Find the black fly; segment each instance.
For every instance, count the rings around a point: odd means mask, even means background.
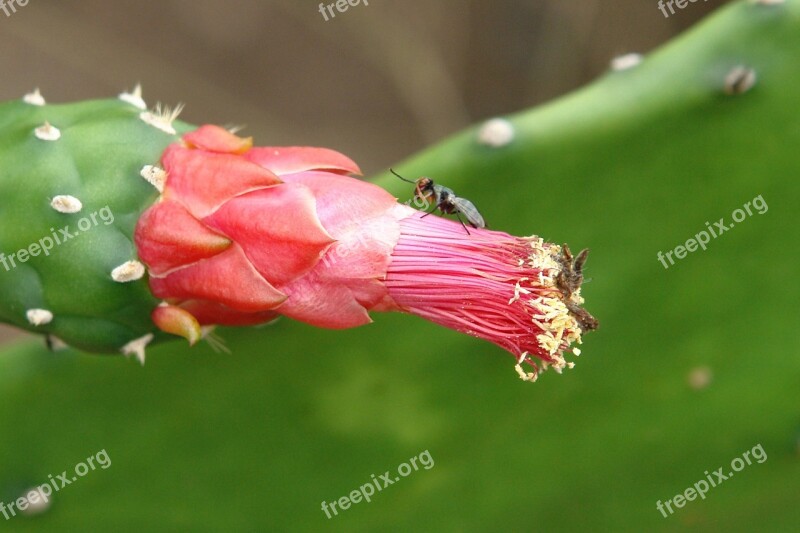
[[[431,204],[435,207],[423,216],[427,216],[437,209],[446,214],[455,214],[468,234],[470,234],[460,215],[464,215],[468,223],[475,228],[485,228],[486,224],[483,218],[473,203],[466,199],[456,196],[452,189],[434,183],[433,179],[426,177],[421,177],[414,181],[404,178],[390,168],[393,174],[405,182],[415,184],[414,198],[424,202],[426,206]]]

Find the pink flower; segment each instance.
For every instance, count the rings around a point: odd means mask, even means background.
[[[282,315],[325,328],[347,328],[370,323],[369,311],[407,311],[459,331],[491,341],[534,367],[530,374],[516,367],[524,379],[534,379],[538,370],[532,356],[559,370],[568,364],[562,354],[581,338],[581,331],[596,328],[596,321],[579,307],[582,257],[573,262],[568,250],[533,237],[519,238],[497,231],[471,229],[468,235],[460,223],[434,216],[422,218],[422,213],[403,204],[375,185],[347,176],[360,170],[350,159],[330,149],[298,147],[259,147],[216,126],[203,126],[167,149],[161,161],[168,175],[161,200],[140,217],[135,236],[140,258],[148,266],[151,291],[165,302],[152,313],[160,329],[196,340],[203,324],[247,325],[268,321]]]

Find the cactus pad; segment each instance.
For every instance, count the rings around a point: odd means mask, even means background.
[[[60,341],[88,351],[118,352],[135,339],[148,340],[157,335],[149,314],[158,303],[147,287],[143,266],[138,262],[132,236],[138,216],[158,197],[158,190],[143,177],[150,165],[157,164],[165,147],[178,138],[177,132],[169,132],[169,123],[158,123],[158,114],[147,112],[137,92],[121,95],[121,99],[92,101],[66,105],[48,105],[37,91],[20,100],[0,104],[0,254],[0,319],[32,332],[47,334],[52,342]]]

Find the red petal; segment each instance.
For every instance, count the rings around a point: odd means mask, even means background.
[[[243,193],[282,183],[280,179],[271,172],[239,156],[227,154],[219,154],[189,149],[173,143],[165,152],[161,159],[168,174],[163,197],[177,199],[197,218],[204,218],[229,199]]]
[[[205,125],[183,136],[184,142],[191,147],[214,152],[238,154],[244,153],[252,147],[252,137],[242,138],[216,125]]]
[[[352,291],[339,280],[329,282],[321,280],[315,270],[301,278],[281,288],[289,297],[280,309],[281,314],[296,320],[302,321],[318,327],[340,329],[364,325],[372,321],[363,305],[358,302]]]
[[[188,340],[190,345],[194,345],[201,337],[201,332],[199,324],[195,317],[187,311],[171,305],[158,306],[151,314],[151,317],[156,326],[164,332],[184,337]]]
[[[355,178],[311,171],[293,175],[288,175],[283,178],[287,183],[300,183],[311,189],[316,200],[316,208],[317,214],[327,232],[337,240],[345,237],[347,233],[354,231],[366,221],[372,218],[381,217],[390,212],[397,205],[396,198],[378,186]]]
[[[273,285],[286,283],[311,270],[334,240],[322,226],[317,216],[314,196],[308,188],[297,184],[283,184],[236,197],[222,206],[212,215],[204,219],[205,223],[225,234],[238,243],[258,271]]]
[[[150,207],[138,221],[135,234],[135,241],[139,256],[149,268],[151,274],[161,275],[177,267],[193,263],[220,253],[232,243],[223,236],[213,232],[196,219],[182,206],[176,202],[164,201]]]
[[[317,213],[325,228],[337,241],[310,272],[301,278],[286,285],[277,286],[290,297],[279,310],[282,314],[320,327],[341,328],[357,326],[371,322],[366,310],[376,306],[393,307],[383,282],[393,249],[400,235],[398,220],[416,211],[398,204],[392,196],[379,187],[353,178],[312,171],[285,177],[287,184],[301,183],[312,189],[317,202]]]
[[[324,278],[329,279],[347,280],[378,279],[384,278],[389,264],[394,247],[400,236],[400,224],[394,216],[388,214],[384,216],[366,219],[358,226],[352,228],[346,232],[339,228],[337,241],[327,250],[320,263],[320,267],[324,267]]]
[[[244,156],[249,160],[266,168],[278,175],[289,174],[313,170],[326,170],[334,172],[361,174],[359,167],[351,159],[336,151],[324,148],[308,147],[256,147],[247,152]]]
[[[390,296],[384,282],[393,245],[377,239],[377,235],[392,234],[383,227],[395,226],[394,233],[399,236],[399,224],[392,219],[367,221],[361,230],[348,236],[347,240],[336,242],[308,274],[286,285],[278,285],[278,289],[290,296],[280,309],[281,314],[321,327],[338,328],[353,327],[371,322],[366,311],[374,309],[388,310],[397,308]],[[371,227],[372,222],[378,223]]]
[[[159,298],[200,299],[216,301],[236,310],[248,312],[262,311],[275,308],[285,301],[286,295],[273,287],[254,269],[239,246],[233,245],[223,252],[209,259],[202,260],[190,266],[176,270],[164,277],[150,277],[150,286],[153,293]]]
[[[204,300],[191,300],[186,302],[181,303],[180,307],[191,313],[201,325],[211,325],[216,324],[234,326],[242,326],[260,324],[272,321],[281,315],[274,311],[264,311],[249,313],[234,310],[222,304],[217,303]]]

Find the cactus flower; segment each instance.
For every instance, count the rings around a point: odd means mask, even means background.
[[[445,326],[493,342],[533,367],[533,372],[518,371],[523,379],[533,379],[539,370],[532,356],[559,370],[568,364],[561,354],[580,339],[581,330],[595,327],[578,306],[582,301],[576,286],[566,292],[562,274],[573,270],[571,258],[565,262],[562,248],[534,237],[517,238],[502,232],[479,229],[466,232],[460,223],[437,217],[426,217],[377,186],[346,175],[359,172],[357,165],[344,155],[328,149],[296,147],[252,147],[252,143],[221,128],[207,125],[183,136],[182,142],[170,145],[161,159],[166,178],[161,199],[144,213],[136,226],[135,239],[140,259],[148,266],[151,291],[165,302],[153,311],[153,321],[163,330],[197,340],[201,326],[217,324],[240,325],[260,323],[282,315],[320,327],[347,328],[370,323],[369,311],[407,311]]]
[[[138,88],[115,99],[50,106],[37,90],[19,100],[0,104],[0,254],[0,319],[46,336],[51,347],[67,345],[95,352],[121,352],[144,360],[146,346],[180,334],[194,344],[218,325],[250,325],[270,321],[281,315],[324,328],[349,328],[370,323],[370,312],[393,311],[412,313],[452,329],[491,341],[514,355],[517,373],[524,379],[535,379],[540,366],[566,367],[564,352],[577,354],[582,332],[596,328],[596,322],[581,306],[580,288],[585,251],[573,259],[568,247],[485,229],[466,230],[459,222],[413,210],[376,185],[351,177],[360,170],[348,157],[329,149],[301,147],[254,147],[251,140],[212,125],[197,127],[175,120],[179,109],[147,108]]]

